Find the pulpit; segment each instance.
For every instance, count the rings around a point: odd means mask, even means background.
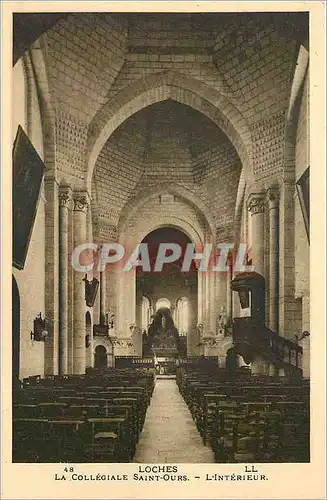
[[[233,291],[238,292],[241,306],[242,309],[250,309],[250,317],[239,317],[233,319],[233,340],[234,348],[233,355],[237,354],[241,355],[247,364],[251,363],[256,365],[258,360],[267,367],[270,364],[296,375],[300,374],[299,364],[299,358],[302,353],[302,348],[295,342],[279,335],[275,332],[265,326],[265,281],[262,276],[254,272],[250,273],[244,272],[236,275],[231,284]],[[260,367],[260,373],[264,373],[264,368]]]

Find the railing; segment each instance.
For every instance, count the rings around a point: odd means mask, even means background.
[[[125,368],[151,368],[155,367],[154,358],[152,357],[130,356],[115,356],[115,367],[116,369]]]
[[[303,353],[303,348],[296,343],[279,335],[262,324],[250,317],[244,318],[234,318],[233,323],[233,341],[237,352],[243,356],[246,362],[252,360],[256,355],[260,354],[270,362],[279,365],[290,365],[296,368],[300,367],[300,358]]]
[[[160,358],[160,356],[157,357],[157,363],[155,362],[155,358],[151,356],[142,357],[140,356],[115,356],[115,366],[117,369],[122,368],[138,368],[136,367],[145,368],[151,368],[158,364],[163,366],[166,365],[171,365],[189,367],[208,367],[206,368],[214,367],[218,367],[218,358],[215,356],[208,356],[186,357],[168,357]]]
[[[180,358],[178,360],[179,366],[186,366],[184,365],[196,366],[204,364],[207,365],[211,364],[214,365],[218,365],[218,360],[217,356],[194,356],[196,357],[192,357]]]

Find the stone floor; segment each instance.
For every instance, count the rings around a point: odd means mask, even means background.
[[[148,409],[144,426],[137,447],[134,462],[139,463],[214,463],[214,458],[213,453],[210,448],[205,447],[195,425],[187,406],[180,394],[175,379],[157,379],[155,389]]]

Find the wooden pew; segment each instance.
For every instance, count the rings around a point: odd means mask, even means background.
[[[111,373],[104,376],[54,376],[43,379],[29,379],[15,389],[13,405],[15,421],[14,432],[16,445],[21,439],[29,446],[19,454],[17,444],[13,452],[24,461],[73,461],[87,461],[91,457],[95,461],[130,461],[134,455],[136,443],[143,424],[147,407],[154,389],[154,375],[141,371],[137,373],[123,370]],[[37,424],[40,438],[33,441],[31,429]],[[44,454],[44,431],[46,426],[47,446],[48,452]],[[28,415],[32,418],[19,423],[19,418]],[[42,415],[43,419],[36,419]]]

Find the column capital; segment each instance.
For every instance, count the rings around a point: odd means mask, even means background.
[[[267,190],[267,199],[269,203],[269,208],[272,209],[276,208],[278,207],[279,199],[279,191],[278,187],[274,186],[275,187],[269,187]]]
[[[247,206],[252,215],[262,213],[264,212],[265,199],[265,195],[261,192],[262,193],[251,193],[248,198]]]
[[[86,214],[88,210],[90,203],[90,199],[88,194],[85,190],[80,192],[74,192],[73,196],[74,206],[74,211],[78,211],[82,212]]]
[[[66,185],[62,185],[59,189],[59,206],[62,207],[70,208],[72,200],[72,191],[71,187]]]

